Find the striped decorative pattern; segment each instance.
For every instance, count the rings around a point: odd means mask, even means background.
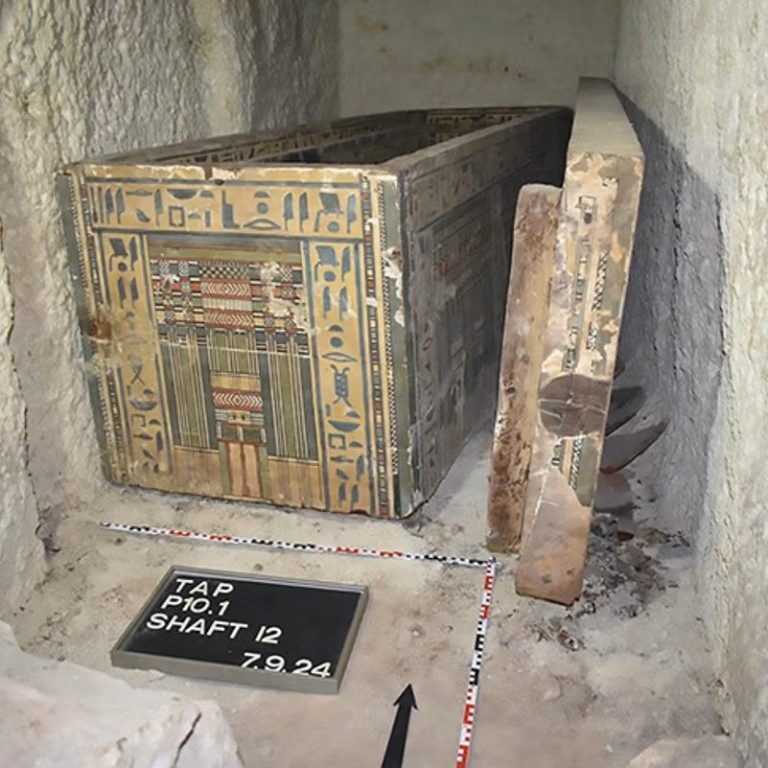
[[[223,279],[213,279],[209,278],[201,280],[200,286],[202,296],[205,297],[236,300],[237,299],[247,300],[246,306],[250,309],[251,285],[243,281],[239,282]]]
[[[238,374],[253,374],[258,375],[258,363],[253,335],[220,329],[210,329],[207,334],[207,344],[209,351],[211,372],[216,372]]]
[[[101,449],[107,474],[114,482],[220,498],[258,498],[275,504],[390,517],[407,517],[435,490],[473,426],[487,414],[501,319],[508,258],[513,205],[520,186],[531,179],[551,183],[561,176],[561,154],[570,131],[570,113],[560,108],[412,111],[256,136],[207,140],[179,153],[179,147],[140,151],[68,165],[64,207],[79,313]],[[215,408],[213,378],[226,373],[247,374],[259,381],[238,391],[262,394],[262,412]],[[199,364],[201,378],[192,386],[175,378]],[[187,351],[170,351],[172,327]],[[423,142],[451,135],[458,138],[428,149]],[[481,133],[459,138],[468,129],[491,125]],[[243,159],[236,169],[216,163]]]
[[[310,384],[308,372],[302,375],[302,362],[295,343],[290,339],[287,344],[287,354],[277,351],[275,341],[270,339],[267,343],[267,352],[262,357],[264,366],[268,372],[270,391],[269,405],[272,421],[275,444],[274,451],[276,455],[300,459],[307,459],[312,457],[308,425],[311,415],[304,406],[303,397]]]
[[[179,447],[205,449],[218,459],[223,493],[249,498],[263,498],[272,482],[276,487],[284,481],[283,467],[275,465],[277,460],[317,462],[319,454],[312,389],[304,278],[297,247],[273,244],[274,250],[244,250],[224,244],[200,246],[166,241],[151,248],[152,291],[159,323],[159,342],[163,353],[175,441]],[[315,492],[303,496],[307,503],[316,500]]]
[[[252,329],[254,326],[254,319],[251,310],[221,309],[209,305],[205,307],[204,316],[204,320],[207,327],[215,328]]]
[[[214,389],[212,394],[214,407],[218,409],[240,410],[247,411],[261,411],[263,406],[263,401],[260,393],[228,390],[218,390]]]
[[[205,406],[205,398],[199,349],[195,339],[187,335],[181,336],[171,331],[166,350],[173,378],[175,402],[184,403],[184,407],[178,409],[178,444],[185,447],[196,448],[207,448],[213,445],[213,437],[210,432]]]

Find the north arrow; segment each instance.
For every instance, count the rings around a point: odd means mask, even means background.
[[[409,684],[394,703],[398,708],[381,768],[402,768],[409,724],[412,709],[418,708],[416,703],[412,686]]]

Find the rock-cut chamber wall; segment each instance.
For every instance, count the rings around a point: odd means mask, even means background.
[[[336,0],[192,0],[188,2],[61,0],[9,0],[0,6],[0,91],[4,96],[0,119],[0,212],[2,231],[0,254],[0,601],[0,615],[21,599],[44,570],[44,557],[35,530],[45,537],[62,510],[93,498],[102,481],[90,409],[81,368],[82,362],[54,182],[56,172],[64,163],[104,153],[262,127],[272,127],[332,117],[338,113],[337,15]]]
[[[655,384],[654,393],[672,419],[663,439],[655,447],[655,489],[661,517],[696,536],[702,616],[709,629],[716,667],[723,685],[725,723],[751,768],[768,765],[768,514],[768,474],[765,470],[765,433],[768,422],[768,288],[768,206],[766,200],[768,102],[765,97],[768,80],[768,21],[763,0],[701,0],[622,1],[616,64],[616,83],[626,96],[646,154],[647,170],[625,317],[624,357],[635,356]]]

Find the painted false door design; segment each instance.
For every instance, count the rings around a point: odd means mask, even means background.
[[[333,169],[330,180],[325,170],[300,168],[241,169],[235,178],[208,178],[198,166],[83,166],[66,178],[67,205],[78,214],[70,221],[78,299],[91,388],[106,474],[117,483],[218,497],[257,499],[279,504],[397,516],[398,463],[396,413],[395,383],[392,323],[398,324],[397,343],[404,349],[400,272],[387,276],[381,253],[390,253],[388,226],[398,243],[397,186],[392,178],[374,184],[357,169]]]
[[[193,490],[208,494],[260,499],[288,499],[316,506],[323,503],[318,452],[316,415],[312,400],[312,375],[308,338],[302,254],[296,241],[262,238],[201,244],[160,237],[149,239],[149,257],[155,318],[172,431],[176,472],[183,472]]]

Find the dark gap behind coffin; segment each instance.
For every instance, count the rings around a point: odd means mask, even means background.
[[[612,435],[605,440],[601,468],[601,472],[606,473],[615,472],[623,468],[650,447],[660,436],[666,428],[668,422],[662,421],[656,424],[634,433]]]

